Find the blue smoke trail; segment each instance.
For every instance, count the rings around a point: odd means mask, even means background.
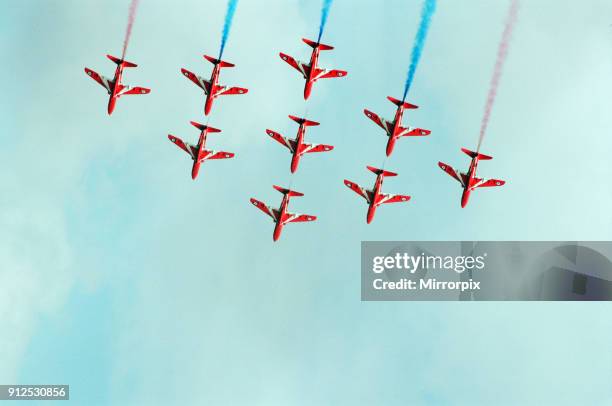
[[[405,86],[403,98],[404,101],[412,84],[417,66],[419,62],[432,18],[436,8],[436,0],[424,0],[421,15],[421,20],[415,39],[412,51],[410,64]]]
[[[229,0],[227,5],[227,9],[223,28],[221,45],[218,60],[222,57],[226,43],[232,23],[233,17],[237,6],[238,0]]]
[[[333,1],[334,0],[323,0],[323,3],[321,13],[321,18],[317,43],[319,43],[321,39],[327,20],[329,9]]]

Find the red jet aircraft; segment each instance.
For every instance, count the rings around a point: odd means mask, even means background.
[[[109,95],[108,114],[111,115],[114,110],[117,99],[123,95],[146,94],[150,93],[150,89],[139,87],[130,88],[130,87],[121,83],[124,68],[138,67],[133,63],[125,61],[110,55],[106,55],[110,60],[117,64],[113,81],[103,76],[88,68],[85,68],[85,73],[106,89]]]
[[[347,75],[347,72],[342,70],[326,70],[317,66],[320,51],[325,50],[330,50],[335,49],[331,46],[322,44],[303,38],[305,43],[313,48],[310,64],[307,64],[297,61],[292,57],[283,53],[280,53],[280,58],[286,62],[301,73],[306,81],[304,91],[304,99],[308,99],[312,89],[312,85],[319,79],[326,78],[343,77]]]
[[[245,88],[235,87],[228,88],[225,86],[219,85],[218,81],[221,68],[234,67],[235,65],[231,63],[216,59],[208,55],[204,55],[204,58],[211,62],[214,66],[211,76],[210,81],[207,81],[201,77],[194,74],[186,69],[182,68],[180,72],[198,86],[204,90],[206,94],[206,98],[204,112],[207,116],[210,112],[214,99],[222,95],[246,94],[249,90]]]
[[[221,132],[221,130],[191,121],[190,123],[201,131],[198,143],[197,145],[192,145],[181,140],[181,139],[170,134],[168,136],[169,140],[189,154],[193,160],[192,173],[192,179],[196,180],[202,161],[213,159],[225,159],[234,157],[234,153],[221,151],[217,152],[212,150],[205,149],[206,142],[208,133],[216,133]]]
[[[292,154],[291,167],[290,165],[291,173],[295,173],[298,167],[301,156],[306,153],[322,152],[331,151],[334,147],[330,145],[316,144],[308,144],[304,142],[306,127],[311,126],[318,126],[320,123],[290,115],[288,117],[299,124],[297,135],[295,139],[288,139],[270,129],[266,130],[267,134],[272,138],[289,149]]]
[[[487,180],[476,177],[476,172],[479,160],[490,160],[492,157],[463,148],[460,150],[472,158],[472,159],[467,173],[460,173],[450,166],[442,162],[438,163],[439,167],[462,184],[464,190],[462,195],[461,206],[463,208],[467,205],[469,197],[472,191],[473,190],[480,187],[493,187],[505,185],[505,181],[496,179],[491,179]]]
[[[388,99],[398,107],[393,121],[391,122],[381,118],[376,114],[364,108],[365,115],[386,131],[388,138],[386,150],[386,155],[390,156],[394,148],[395,143],[397,139],[403,136],[425,136],[430,135],[431,131],[419,128],[409,127],[402,127],[402,120],[405,109],[416,109],[419,107],[406,102],[403,102],[388,95]]]
[[[345,185],[358,194],[365,198],[369,206],[367,214],[367,223],[370,224],[374,217],[377,207],[382,204],[387,203],[408,202],[412,196],[402,195],[386,194],[381,192],[382,187],[385,176],[397,176],[397,174],[370,166],[366,168],[377,175],[373,190],[368,190],[348,180],[344,180]]]
[[[273,240],[277,241],[280,237],[283,228],[285,224],[293,222],[298,222],[315,221],[317,217],[310,215],[291,213],[287,212],[289,203],[291,197],[298,197],[303,196],[303,193],[297,192],[274,185],[273,187],[284,195],[279,209],[274,209],[253,198],[250,199],[251,203],[258,208],[271,217],[276,224],[273,233]]]

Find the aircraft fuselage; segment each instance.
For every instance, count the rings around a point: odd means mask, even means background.
[[[467,178],[462,195],[461,202],[461,208],[465,208],[469,200],[470,195],[475,181],[476,174],[476,170],[478,165],[478,161],[479,161],[478,157],[474,157],[471,162],[468,171],[466,175]]]
[[[404,109],[401,105],[397,109],[394,120],[392,132],[389,136],[386,149],[386,156],[390,156],[393,151],[395,144],[396,140],[399,138],[401,130],[401,125],[403,117]]]
[[[291,163],[291,173],[295,173],[298,167],[302,152],[305,129],[304,124],[300,124],[295,142],[296,142]]]
[[[109,99],[108,108],[107,110],[109,115],[111,115],[115,108],[116,102],[119,94],[124,87],[121,83],[123,71],[123,66],[120,64],[118,64],[115,73],[114,77],[113,84],[111,88]]]
[[[304,100],[308,99],[311,93],[313,84],[316,80],[316,76],[318,75],[318,68],[317,68],[319,53],[320,51],[318,47],[315,47],[313,50],[310,61],[310,71],[308,76],[306,80],[304,91]]]
[[[216,64],[213,69],[211,76],[210,83],[210,90],[207,95],[205,103],[205,108],[204,112],[206,116],[210,113],[218,84],[218,79],[220,71],[220,64]]]
[[[370,224],[374,217],[378,204],[380,193],[382,186],[384,177],[381,173],[376,179],[373,191],[373,195],[371,200],[369,206],[367,214],[367,224]]]
[[[277,241],[280,237],[284,226],[284,222],[287,216],[287,209],[290,197],[287,193],[283,198],[283,199],[279,208],[279,217],[276,221],[276,223],[273,234],[273,241]]]
[[[205,157],[205,147],[207,135],[207,130],[204,130],[200,135],[197,148],[198,148],[198,152],[194,158],[192,169],[192,179],[195,180],[198,175],[200,168],[202,159]]]

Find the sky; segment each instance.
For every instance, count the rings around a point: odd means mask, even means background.
[[[322,40],[337,48],[321,55],[322,66],[348,70],[348,77],[317,82],[308,104],[302,99],[303,79],[277,56],[280,51],[306,61],[310,50],[300,39],[317,37],[321,1],[240,0],[223,58],[237,65],[222,72],[222,83],[250,88],[247,95],[217,99],[209,123],[223,132],[209,136],[210,147],[236,153],[236,158],[205,163],[196,182],[190,179],[190,158],[166,139],[169,132],[193,143],[198,134],[188,121],[203,121],[203,92],[179,74],[182,67],[208,77],[211,67],[201,55],[218,53],[226,2],[141,0],[126,58],[140,66],[125,73],[124,82],[153,89],[150,95],[121,98],[112,117],[106,116],[106,92],[82,72],[85,66],[111,77],[114,67],[104,54],[120,55],[128,10],[128,1],[26,0],[7,4],[0,18],[0,48],[7,57],[0,66],[5,97],[0,113],[1,171],[0,218],[0,383],[70,383],[72,403],[91,405],[241,404],[282,405],[612,404],[612,322],[608,303],[369,303],[360,301],[360,241],[370,240],[610,240],[612,226],[609,152],[612,148],[610,104],[612,85],[612,4],[607,1],[568,2],[523,0],[491,121],[481,151],[495,158],[479,166],[480,175],[507,180],[505,187],[474,192],[467,209],[460,209],[460,187],[436,166],[439,159],[460,168],[469,164],[460,147],[474,148],[508,3],[479,0],[439,1],[408,101],[421,107],[405,115],[406,124],[432,130],[430,137],[399,140],[391,158],[384,160],[385,134],[362,114],[364,107],[391,119],[394,107],[385,96],[401,97],[421,7],[420,1],[334,1]],[[400,175],[385,182],[385,192],[413,195],[409,204],[381,207],[373,224],[365,225],[366,203],[342,184],[344,178],[367,186],[375,180],[365,165],[382,165]],[[267,127],[293,138],[297,127],[286,115],[304,115],[322,124],[308,130],[308,141],[335,145],[333,152],[305,156],[293,178],[289,173],[290,153],[264,133]],[[317,222],[287,225],[279,242],[272,243],[272,221],[248,202],[253,196],[275,207],[282,197],[271,185],[289,186],[306,194],[291,201],[291,210],[319,216]]]

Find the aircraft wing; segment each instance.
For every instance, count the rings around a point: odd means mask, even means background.
[[[282,60],[283,60],[295,69],[299,71],[304,77],[305,79],[310,73],[310,66],[307,64],[300,62],[296,60],[292,57],[286,54],[282,53],[279,54]]]
[[[182,68],[181,70],[182,74],[190,80],[195,84],[204,90],[206,94],[209,94],[211,85],[210,82],[191,72],[186,69]]]
[[[132,88],[129,88],[124,91],[123,91],[117,96],[130,95],[146,94],[150,93],[150,89],[141,87],[136,87]]]
[[[474,188],[481,187],[492,187],[503,186],[505,183],[505,181],[496,179],[487,179],[489,180],[483,179],[477,179]]]
[[[168,136],[169,140],[182,149],[186,152],[187,152],[194,160],[197,153],[197,148],[192,145],[188,143],[186,143],[179,138],[169,134]]]
[[[393,203],[406,202],[410,200],[411,196],[404,195],[388,194],[383,194],[381,200],[380,198],[379,204]]]
[[[248,92],[248,89],[239,87],[232,87],[230,88],[225,88],[215,94],[218,95],[229,95],[244,94]]]
[[[222,151],[207,151],[208,153],[205,157],[201,159],[201,161],[213,159],[227,159],[232,158],[236,155],[234,153]]]
[[[85,68],[85,70],[86,74],[97,82],[102,86],[103,86],[110,94],[113,83],[114,82],[109,79],[88,68]]]
[[[304,147],[302,153],[308,153],[325,152],[333,150],[334,147],[330,145],[320,144],[303,144]]]
[[[376,114],[366,109],[364,109],[364,111],[365,115],[382,128],[388,133],[386,134],[390,134],[393,127],[393,123],[388,122],[387,120],[383,119]]]
[[[442,162],[439,162],[439,167],[452,177],[454,178],[461,183],[462,186],[465,186],[465,181],[464,181],[461,173],[460,173],[450,166]]]
[[[318,218],[315,216],[303,214],[291,213],[287,213],[287,218],[284,223],[301,222],[305,222],[314,221]]]
[[[269,136],[281,144],[285,146],[292,152],[294,152],[296,147],[296,142],[293,140],[288,139],[280,135],[280,134],[269,129],[267,129],[266,132]]]
[[[354,183],[347,180],[344,180],[345,185],[355,192],[356,193],[365,198],[368,203],[372,202],[373,193],[370,191]]]
[[[258,199],[251,198],[250,200],[253,205],[271,217],[274,221],[278,221],[278,211],[266,205],[260,201],[256,200]]]
[[[430,135],[431,131],[419,128],[410,127],[406,128],[402,127],[400,129],[400,136],[425,136]]]
[[[330,78],[343,77],[347,75],[347,72],[342,70],[329,70],[329,71],[324,69],[317,75],[317,79]]]

